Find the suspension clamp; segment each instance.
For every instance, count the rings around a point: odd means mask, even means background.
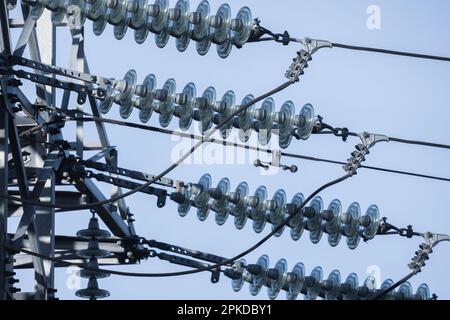
[[[304,48],[297,52],[297,56],[293,60],[293,62],[289,68],[286,72],[285,76],[290,80],[294,82],[298,82],[300,76],[304,74],[304,70],[308,67],[308,62],[312,60],[312,55],[320,49],[325,47],[332,48],[332,45],[329,41],[312,39],[308,38],[304,38],[302,39],[297,39],[296,41],[302,44]]]
[[[354,147],[357,149],[351,154],[352,157],[347,160],[347,164],[343,167],[346,172],[351,176],[356,175],[357,173],[357,169],[361,168],[361,163],[367,159],[365,157],[370,153],[370,149],[374,147],[377,143],[382,142],[388,142],[390,141],[388,137],[384,135],[368,133],[369,132],[365,132],[358,135],[362,142]]]

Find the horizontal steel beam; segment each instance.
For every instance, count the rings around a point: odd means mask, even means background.
[[[116,256],[109,258],[99,259],[98,264],[103,266],[130,265],[136,264],[137,263],[132,261],[128,262],[123,262],[127,259],[126,254],[117,254]],[[27,255],[20,254],[15,256],[14,269],[33,269],[32,257]],[[54,258],[60,259],[64,259],[64,260],[74,264],[82,264],[86,262],[72,254],[69,255],[55,251]],[[54,262],[54,268],[66,268],[69,266],[65,263]]]
[[[55,258],[58,258],[70,261],[74,263],[84,263],[85,261],[77,256],[75,252],[88,248],[88,240],[75,237],[56,235],[55,238]],[[125,248],[119,245],[120,238],[111,238],[109,239],[103,239],[99,240],[99,245],[100,249],[108,251],[114,255],[111,258],[99,259],[99,265],[121,265],[134,264],[133,260],[129,260]],[[16,261],[15,262],[14,267],[18,269],[26,269],[33,268],[31,256],[26,254],[19,254],[14,256]],[[28,238],[24,236],[16,245],[26,249],[31,249]],[[55,262],[55,267],[67,267],[67,265]]]
[[[59,235],[55,235],[55,250],[74,251],[82,250],[87,248],[89,239],[84,239],[77,237]],[[126,249],[117,243],[122,239],[118,238],[111,238],[109,239],[98,239],[100,248],[109,251],[113,253],[124,253]],[[23,237],[20,242],[16,243],[19,247],[30,249],[28,237]]]
[[[9,24],[10,28],[23,28],[25,24],[25,21],[22,19],[24,18],[10,18],[9,20]],[[55,24],[56,27],[67,27],[68,25],[66,18],[64,18],[62,23]]]
[[[67,191],[55,191],[56,197],[56,203],[64,203],[68,205],[74,206],[83,205],[87,204],[87,196],[79,192]],[[8,209],[8,217],[22,217],[23,211],[22,204],[16,201],[10,201]],[[20,193],[17,191],[9,191],[8,195],[16,196]]]

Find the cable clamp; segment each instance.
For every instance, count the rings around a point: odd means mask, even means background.
[[[349,129],[344,127],[345,128],[341,128],[340,131],[341,131],[340,135],[342,138],[343,142],[347,142],[349,135],[350,134]]]
[[[285,75],[288,79],[294,82],[298,82],[300,76],[304,74],[304,69],[308,68],[308,62],[312,60],[312,55],[320,49],[325,47],[332,48],[331,42],[324,40],[320,40],[308,38],[301,39],[296,39],[297,42],[301,43],[304,48],[297,52],[297,56],[293,60],[293,62],[287,71]]]
[[[347,160],[347,164],[343,167],[346,172],[351,176],[357,175],[357,171],[361,166],[362,162],[366,161],[366,156],[370,153],[370,149],[380,142],[389,142],[389,138],[385,135],[375,134],[365,132],[357,135],[361,140],[363,142],[355,146],[356,150],[351,153],[351,158]]]
[[[308,62],[312,59],[311,54],[307,51],[306,51],[302,49],[301,50],[297,52],[297,56],[293,59],[293,63],[292,63],[287,71],[286,70],[285,77],[287,78],[293,82],[297,82],[299,81],[299,77],[304,74],[304,68],[305,70],[308,66]]]
[[[426,265],[425,261],[429,260],[429,255],[433,252],[433,248],[441,242],[450,241],[450,236],[442,234],[437,234],[430,232],[426,232],[423,236],[425,243],[420,244],[419,250],[415,252],[415,255],[412,260],[408,265],[409,268],[413,270],[416,274],[420,272],[422,268]]]
[[[261,22],[259,18],[255,18],[253,21],[252,25],[252,29],[248,40],[247,43],[253,42],[257,42],[263,36],[268,33],[267,30],[260,25]]]
[[[302,39],[297,39],[297,41],[303,45],[308,53],[311,55],[318,51],[319,49],[324,48],[331,48],[333,47],[331,42],[326,40],[313,39],[311,38],[306,37]]]
[[[257,18],[256,17],[253,21],[251,34],[247,42],[248,43],[261,41],[261,38],[265,35],[269,35],[270,37],[271,38],[266,38],[262,39],[262,40],[266,40],[271,39],[286,46],[287,45],[293,40],[287,31],[285,31],[282,33],[278,33],[276,34],[269,30],[261,26],[261,21]],[[238,48],[240,48],[239,45]]]
[[[368,150],[370,149],[378,143],[381,142],[390,142],[390,139],[386,135],[376,134],[365,132],[358,134],[358,135],[360,139],[361,139],[364,146]]]
[[[449,241],[450,241],[450,237],[449,235],[430,233],[432,232],[426,232],[423,236],[425,240],[429,246],[434,247],[440,243],[440,242]]]

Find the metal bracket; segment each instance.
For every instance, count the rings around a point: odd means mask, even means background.
[[[106,158],[111,152],[111,151],[116,149],[116,146],[108,146],[110,147],[103,148],[102,151],[99,152],[93,156],[88,159],[88,161],[97,161],[103,158]]]
[[[429,255],[433,252],[433,248],[441,242],[450,241],[450,235],[437,234],[430,232],[426,232],[423,236],[425,243],[423,243],[419,246],[419,250],[415,252],[415,255],[412,260],[408,265],[409,268],[413,270],[415,274],[419,273],[424,266],[426,265],[426,261],[429,259]]]
[[[96,84],[100,86],[104,86],[112,84],[110,80],[106,78],[85,73],[67,68],[51,65],[46,64],[36,61],[17,56],[11,55],[1,55],[0,57],[6,65],[11,66],[19,65],[41,71],[45,73],[57,75],[77,80],[88,83]]]
[[[333,47],[331,42],[326,40],[313,39],[311,38],[306,37],[302,39],[297,39],[297,41],[303,45],[305,47],[306,51],[310,53],[311,55],[318,51],[319,49],[324,48],[331,48]]]
[[[128,189],[135,189],[142,186],[141,184],[127,180],[113,177],[102,174],[96,174],[92,173],[88,175],[88,176],[102,182],[114,185],[120,187]],[[167,191],[163,189],[160,189],[149,186],[144,188],[139,192],[157,196],[157,205],[159,209],[165,206],[166,202],[167,195]]]
[[[430,233],[432,232],[426,232],[423,236],[428,245],[432,246],[430,247],[434,247],[437,246],[440,242],[449,241],[450,243],[450,237],[449,235]]]
[[[88,95],[92,96],[100,100],[104,99],[106,95],[106,90],[102,88],[92,89],[86,86],[70,82],[66,82],[53,78],[24,71],[25,70],[12,70],[5,73],[13,74],[19,78],[25,79],[29,80],[33,82],[51,86],[66,90],[71,91],[78,93],[77,102],[80,104],[84,104]]]
[[[376,145],[377,143],[382,142],[390,142],[390,138],[385,135],[369,133],[370,132],[364,132],[359,134],[358,135],[358,136],[361,140],[364,146],[368,149],[369,149]]]
[[[161,260],[167,261],[170,263],[184,266],[189,267],[195,269],[202,269],[210,267],[210,265],[205,263],[202,263],[197,261],[182,257],[168,254],[164,253],[153,253],[153,255],[157,257]],[[220,273],[220,269],[214,269],[209,271],[212,273],[211,280],[212,283],[216,283],[219,281]]]
[[[304,48],[297,52],[297,56],[293,60],[293,62],[287,71],[285,75],[287,78],[294,82],[298,82],[300,76],[304,74],[304,69],[308,68],[308,62],[312,60],[312,55],[320,49],[325,47],[332,48],[332,44],[328,41],[324,40],[319,40],[308,38],[304,38],[302,39],[296,39],[296,41],[302,44]]]
[[[189,249],[166,243],[154,240],[150,240],[142,239],[142,243],[147,245],[153,248],[156,248],[161,250],[168,251],[182,255],[188,256],[197,259],[212,263],[222,263],[228,259],[223,257],[212,254],[203,252],[196,250]]]
[[[279,167],[285,171],[291,171],[291,173],[296,173],[298,170],[298,166],[294,165],[289,166],[281,164],[281,151],[277,150],[273,150],[272,153],[272,161],[270,162],[265,162],[258,159],[254,161],[254,166],[257,167],[261,167],[265,169],[265,170],[269,170],[271,166],[275,167]]]
[[[390,141],[388,137],[384,135],[368,133],[367,131],[357,135],[363,143],[356,145],[356,149],[351,155],[352,157],[347,160],[347,164],[343,166],[344,170],[350,175],[352,176],[357,174],[357,169],[361,167],[361,163],[365,161],[365,157],[370,153],[370,149],[380,142],[388,142]]]
[[[106,97],[106,86],[111,84],[112,82],[108,79],[80,72],[65,68],[44,64],[39,62],[11,55],[0,55],[0,59],[3,67],[0,70],[0,74],[14,75],[19,78],[25,79],[33,82],[51,86],[70,91],[78,92],[77,102],[80,104],[85,104],[87,95],[93,96],[97,99],[102,100]],[[22,70],[15,70],[11,67],[15,65],[20,65],[44,72],[48,74],[57,75],[81,81],[85,83],[96,84],[99,86],[94,89],[88,86],[65,81],[62,81],[55,78]]]
[[[271,165],[274,166],[280,166],[281,156],[281,152],[278,150],[274,150],[272,153],[272,161]]]
[[[147,182],[154,179],[154,175],[134,170],[127,169],[102,163],[90,159],[88,160],[79,160],[86,167],[101,171],[128,177],[134,179],[142,181]],[[172,188],[178,188],[184,185],[184,182],[164,177],[159,180],[154,182],[154,184]]]

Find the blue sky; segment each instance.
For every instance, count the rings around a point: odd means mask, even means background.
[[[273,97],[278,108],[288,99],[295,103],[297,112],[306,103],[311,103],[326,122],[339,126],[345,126],[356,132],[369,131],[398,137],[448,143],[450,64],[441,62],[348,51],[335,48],[322,50],[315,55],[300,82]],[[267,28],[279,32],[288,30],[293,37],[309,37],[356,45],[369,46],[439,55],[450,55],[450,2],[441,0],[423,1],[393,1],[326,1],[245,1],[229,1],[234,15],[240,7],[247,5]],[[119,79],[129,69],[136,69],[140,83],[148,73],[155,73],[159,89],[169,77],[176,79],[178,92],[189,82],[195,82],[199,95],[207,86],[214,86],[221,97],[227,90],[234,90],[238,102],[248,94],[260,95],[285,81],[283,75],[299,47],[294,44],[286,47],[272,43],[249,44],[238,50],[234,49],[229,58],[224,60],[218,57],[214,47],[203,57],[196,54],[194,42],[184,53],[177,52],[173,38],[164,49],[157,48],[151,34],[143,45],[135,44],[131,29],[121,41],[114,39],[110,25],[101,36],[93,36],[91,22],[86,23],[86,54],[92,73]],[[359,202],[364,211],[372,204],[376,204],[391,223],[400,226],[412,224],[417,231],[450,232],[450,223],[446,201],[450,190],[449,183],[361,170],[357,176],[325,191],[321,195],[326,205],[338,197],[346,208],[354,201]],[[381,272],[381,278],[401,279],[408,272],[407,265],[421,241],[392,237],[378,237],[352,251],[347,248],[344,239],[337,248],[330,248],[325,238],[317,245],[312,245],[306,232],[298,242],[292,241],[286,231],[282,237],[272,239],[245,259],[253,263],[263,254],[269,255],[272,266],[281,258],[287,259],[290,270],[298,262],[304,262],[307,275],[318,265],[323,267],[325,276],[335,269],[340,269],[343,279],[351,272],[357,272],[361,284],[374,267]],[[254,234],[250,223],[241,231],[236,230],[231,219],[222,227],[216,226],[213,215],[205,222],[198,222],[195,209],[185,218],[179,218],[175,204],[169,201],[164,209],[157,209],[154,196],[134,195],[126,201],[135,215],[137,232],[142,236],[226,256],[232,256],[248,248],[264,236]],[[247,181],[252,194],[259,185],[267,185],[269,196],[282,187],[290,200],[297,191],[307,195],[321,185],[342,175],[344,171],[338,166],[282,158],[283,163],[297,165],[300,171],[295,174],[283,172],[270,176],[264,175],[250,163],[217,165],[193,164],[179,166],[169,177],[195,183],[205,173],[211,173],[214,186],[225,176],[229,178],[233,189],[243,180]],[[110,291],[112,299],[251,299],[247,285],[238,293],[232,292],[230,280],[224,278],[217,284],[210,284],[210,274],[199,274],[180,278],[146,279],[112,277],[99,281],[101,287]],[[166,136],[107,125],[110,142],[118,148],[120,166],[157,174],[171,164],[171,152],[178,142]],[[379,166],[450,177],[449,151],[390,143],[378,144],[367,158],[367,165]],[[441,298],[450,298],[448,287],[450,283],[448,247],[445,243],[436,248],[424,270],[411,281],[415,290],[423,281]],[[307,141],[293,141],[288,152],[346,161],[357,140],[346,143],[328,136],[313,136]],[[56,215],[58,234],[73,235],[88,224],[89,212],[76,212]],[[162,272],[182,270],[178,267],[152,259],[140,265],[117,269],[137,272]],[[68,31],[62,27],[58,32],[58,64],[66,67],[70,51]],[[60,268],[55,275],[60,298],[72,299],[76,296],[66,285],[68,274]],[[381,30],[369,30],[366,25],[368,17],[366,10],[371,4],[381,8]],[[31,273],[19,272],[24,276],[23,291],[32,288]],[[114,106],[107,117],[119,119],[118,107]],[[86,135],[90,141],[95,137],[92,128],[88,126]],[[221,2],[211,1],[212,11],[216,11]],[[159,126],[155,114],[148,124]],[[139,122],[136,110],[129,120]],[[267,295],[263,289],[257,298],[266,299]],[[170,128],[178,129],[178,121],[173,120]],[[196,8],[198,1],[191,1],[191,8]]]

